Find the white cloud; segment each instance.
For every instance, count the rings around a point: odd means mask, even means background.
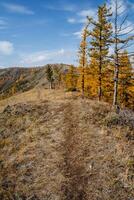
[[[117,3],[118,11],[118,15],[122,14],[126,14],[127,8],[127,2],[126,2],[123,0],[118,0]],[[113,16],[114,18],[116,7],[116,1],[114,0],[109,0],[108,3],[108,7],[112,8],[111,9],[112,14],[113,12]]]
[[[76,31],[72,33],[62,33],[61,36],[66,37],[72,37],[72,35],[75,36],[76,39],[81,39],[82,33],[84,29],[84,25],[83,28],[82,27],[80,31]]]
[[[54,63],[59,62],[65,62],[65,60],[70,59],[71,59],[73,53],[71,52],[73,51],[61,49],[60,50],[50,51],[42,51],[29,54],[25,54],[21,55],[21,64],[30,65],[40,65],[44,64],[48,62]]]
[[[118,13],[119,15],[123,14],[121,15],[126,15],[128,12],[128,16],[129,14],[131,18],[132,17],[131,14],[134,9],[134,2],[133,2],[129,0],[118,0],[117,2],[118,6]],[[117,1],[114,0],[108,0],[107,6],[108,5],[110,7],[113,14],[114,17],[115,11],[115,2]],[[130,10],[130,14],[129,12]]]
[[[71,12],[76,10],[76,7],[75,6],[70,4],[71,5],[67,4],[69,5],[63,5],[62,8],[64,11],[70,11]]]
[[[120,34],[123,34],[134,35],[134,26],[133,22],[130,22],[129,20],[125,20],[127,21],[123,24],[122,29],[122,31],[120,31]]]
[[[114,53],[114,46],[113,45],[109,47],[109,55],[115,54]]]
[[[35,13],[34,12],[28,8],[22,5],[17,4],[5,3],[3,5],[5,9],[9,11],[9,12],[23,14],[31,15]]]
[[[131,15],[129,15],[128,8],[133,9],[134,4],[129,2],[130,1],[119,0],[117,1],[118,5],[117,4],[118,8],[118,23],[119,33],[120,35],[121,33],[122,37],[124,36],[122,34],[126,34],[130,35],[134,34],[134,26]],[[115,31],[114,26],[115,10],[115,0],[111,0],[108,2],[108,6],[110,7],[113,14],[112,21],[113,31]],[[121,25],[121,29],[120,31],[120,27]]]
[[[75,35],[77,39],[81,39],[83,32],[85,28],[85,26],[83,26],[80,30],[73,33],[72,34],[74,37]],[[91,31],[93,27],[92,23],[91,25],[88,26],[88,31]]]
[[[61,11],[65,11],[72,12],[76,10],[76,6],[72,4],[57,4],[56,6],[52,5],[45,5],[44,7],[50,10]]]
[[[86,17],[84,18],[71,18],[67,19],[67,22],[71,24],[79,24],[77,23],[82,24],[86,23],[87,19]]]
[[[94,9],[90,9],[86,10],[82,10],[78,13],[77,14],[82,17],[87,17],[88,16],[92,17],[96,17],[97,13],[98,12]]]
[[[11,55],[12,54],[14,50],[13,43],[12,43],[8,41],[0,41],[0,54],[7,55]]]
[[[69,18],[67,19],[68,23],[74,24],[78,22],[77,21],[75,18]]]
[[[82,30],[80,31],[74,32],[73,35],[77,37],[76,38],[80,39],[82,34]]]
[[[69,18],[68,17],[67,22],[73,24],[78,23],[83,24],[87,22],[87,16],[92,17],[94,18],[92,19],[96,19],[97,17],[97,10],[93,9],[89,9],[87,10],[83,10],[79,11],[75,17],[73,18]]]

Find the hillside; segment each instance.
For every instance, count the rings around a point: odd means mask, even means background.
[[[0,99],[1,99],[12,96],[15,93],[27,91],[39,85],[42,85],[47,88],[48,86],[48,82],[46,79],[46,67],[49,65],[46,65],[42,67],[20,68],[10,68],[0,69]],[[58,68],[61,72],[61,73],[68,69],[70,65],[64,64],[50,64],[50,65],[53,69]]]
[[[1,139],[0,146],[0,199],[7,200],[69,200],[132,200],[134,196],[134,156],[133,151],[134,131],[134,113],[127,110],[122,110],[119,115],[115,114],[111,107],[107,104],[80,98],[78,93],[65,93],[59,90],[46,90],[40,87],[40,89],[36,88],[0,101],[0,135]]]

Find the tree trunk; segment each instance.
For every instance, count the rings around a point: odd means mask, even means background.
[[[98,97],[99,101],[101,101],[102,95],[102,79],[101,68],[101,64],[100,62],[99,75],[99,84],[98,93]]]
[[[113,102],[113,106],[116,106],[118,103],[118,84],[119,68],[118,53],[118,27],[117,23],[118,15],[118,4],[117,0],[116,0],[115,4],[116,3],[115,18],[115,62],[114,77],[114,89]]]
[[[84,74],[84,68],[83,66],[82,75],[82,98],[84,98],[84,86],[85,88],[84,83],[84,77],[85,79]]]
[[[118,64],[115,64],[115,70],[114,74],[115,72],[114,81],[114,91],[113,102],[113,106],[116,106],[118,103],[117,99],[118,101],[118,79],[119,69]]]
[[[49,84],[50,91],[52,88],[52,81],[50,81],[50,86]]]
[[[102,95],[102,48],[101,44],[102,40],[102,28],[100,28],[100,52],[99,65],[99,88],[98,95],[99,101],[101,101]]]

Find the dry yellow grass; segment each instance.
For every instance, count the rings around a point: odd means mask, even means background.
[[[113,124],[111,116],[111,109],[107,103],[100,103],[86,99],[81,99],[77,93],[64,93],[63,91],[53,90],[52,91],[36,88],[26,93],[16,95],[0,102],[1,113],[0,114],[0,134],[1,138],[0,147],[0,198],[3,200],[35,200],[96,200],[122,200],[133,199],[133,172],[134,168],[133,141],[133,137],[127,137],[127,133],[131,135],[133,131],[129,125]]]
[[[35,88],[31,90],[23,93],[19,93],[14,95],[10,97],[0,101],[0,111],[1,111],[8,105],[14,105],[18,103],[39,103],[40,101],[47,100],[62,100],[63,98],[67,98],[73,94],[70,92],[67,93],[62,91],[63,90],[51,90],[40,88],[42,89],[38,88]]]

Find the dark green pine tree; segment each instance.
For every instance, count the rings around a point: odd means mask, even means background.
[[[46,69],[46,77],[49,83],[49,88],[52,89],[52,84],[54,80],[53,75],[53,70],[51,66],[49,64]]]

